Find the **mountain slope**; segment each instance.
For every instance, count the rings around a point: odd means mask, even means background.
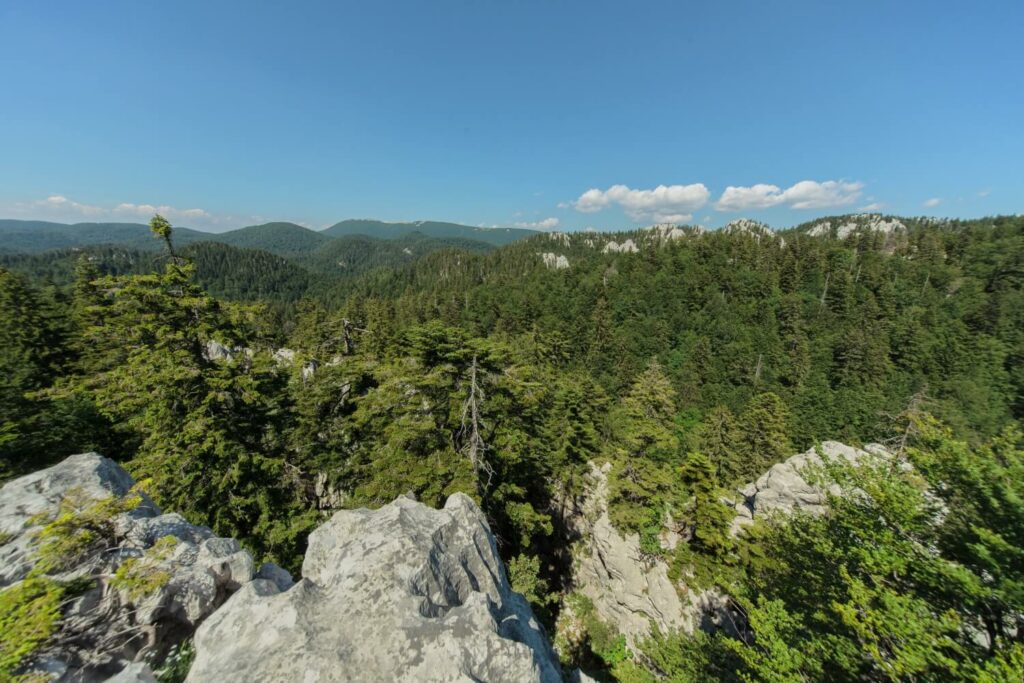
[[[421,257],[444,249],[454,249],[483,254],[494,249],[494,245],[481,241],[458,238],[441,239],[428,237],[419,233],[412,233],[392,239],[383,239],[361,235],[348,235],[331,240],[312,253],[294,260],[312,271],[325,274],[351,276],[378,268],[395,268],[415,261]]]
[[[469,226],[452,223],[432,221],[421,221],[401,223],[394,223],[365,219],[355,219],[342,221],[324,230],[323,234],[338,237],[348,235],[363,235],[385,239],[395,239],[416,232],[435,238],[461,238],[481,241],[500,246],[536,235],[538,231],[519,228],[486,228]]]
[[[283,256],[287,256],[310,253],[330,241],[332,237],[289,222],[273,222],[264,224],[250,226],[207,238],[236,247],[262,250]]]

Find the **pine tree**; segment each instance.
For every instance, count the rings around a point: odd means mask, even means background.
[[[567,381],[556,389],[551,421],[546,427],[552,449],[553,469],[562,474],[565,493],[571,496],[581,493],[587,465],[600,451],[601,442],[595,423],[596,414],[599,408],[593,399],[598,387],[587,387],[577,382]]]

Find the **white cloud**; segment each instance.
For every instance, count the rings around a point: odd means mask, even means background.
[[[942,199],[937,197],[933,197],[926,200],[922,205],[926,208],[933,208],[937,206],[942,203]]]
[[[692,211],[705,205],[710,197],[710,192],[704,184],[697,183],[689,185],[660,185],[652,189],[633,189],[621,184],[611,186],[606,190],[592,188],[583,193],[572,205],[578,211],[585,213],[594,213],[615,205],[623,208],[628,216],[636,221],[652,220],[656,222],[685,222],[692,218]]]
[[[865,212],[875,212],[880,211],[885,208],[884,204],[880,202],[873,202],[858,208],[858,211]]]
[[[551,217],[533,222],[515,222],[513,227],[537,230],[552,230],[558,227],[560,223],[559,219],[555,217]]]
[[[991,193],[991,189],[985,189],[978,192],[977,195],[980,198],[984,198],[988,197]]]
[[[767,208],[782,203],[782,191],[778,186],[767,184],[758,184],[748,187],[728,186],[716,203],[715,208],[720,211],[739,211],[752,209]]]
[[[147,219],[158,213],[171,221],[183,219],[208,219],[212,218],[208,212],[200,208],[180,209],[166,205],[162,205],[122,203],[113,208],[112,213]]]
[[[845,206],[856,202],[862,195],[863,183],[840,180],[819,181],[803,180],[784,190],[778,186],[769,184],[756,184],[752,186],[728,186],[715,205],[716,210],[730,212],[768,208],[781,205],[796,209],[815,209]]]
[[[73,201],[62,195],[52,195],[43,200],[37,200],[32,204],[42,209],[47,209],[70,212],[86,216],[95,216],[104,214],[104,209],[100,207],[80,203]]]

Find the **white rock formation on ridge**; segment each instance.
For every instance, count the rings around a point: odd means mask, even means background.
[[[734,536],[757,518],[773,513],[790,513],[797,509],[812,514],[820,514],[825,511],[828,493],[838,494],[840,489],[834,485],[823,489],[807,482],[804,476],[805,467],[821,467],[824,463],[821,454],[830,460],[844,460],[854,465],[866,458],[891,458],[891,454],[883,446],[876,444],[867,445],[863,451],[838,442],[826,441],[817,448],[812,448],[773,466],[756,481],[738,490],[744,499],[735,505],[737,516],[733,521],[730,532]]]
[[[601,251],[604,253],[636,253],[640,250],[633,239],[627,239],[620,243],[613,240],[606,243]]]
[[[325,681],[560,681],[560,670],[544,634],[523,597],[512,592],[483,514],[467,495],[454,494],[440,511],[402,497],[378,510],[347,510],[338,512],[311,535],[300,582],[283,593],[269,582],[255,581],[242,588],[196,632],[196,658],[188,679],[192,683]]]
[[[880,214],[855,214],[847,217],[845,221],[834,224],[829,220],[823,220],[816,223],[807,230],[808,236],[821,237],[834,236],[839,239],[845,239],[858,231],[883,233],[887,235],[905,231],[907,226],[898,219],[894,218],[887,220]]]
[[[74,566],[63,569],[52,578],[108,577],[69,601],[64,610],[57,644],[45,646],[29,668],[68,681],[100,681],[120,671],[134,658],[148,653],[159,656],[186,636],[232,592],[258,575],[286,589],[292,581],[286,571],[268,564],[255,573],[253,559],[234,539],[216,538],[209,528],[191,525],[178,514],[164,514],[145,496],[137,508],[111,518],[115,548],[101,548]],[[37,531],[58,513],[62,501],[70,495],[82,503],[126,495],[134,484],[130,476],[114,462],[93,452],[69,457],[57,465],[6,483],[0,491],[0,532],[5,540],[0,547],[0,588],[24,580],[36,564],[38,549]],[[129,559],[152,562],[152,569],[165,573],[165,580],[148,593],[136,597],[110,584],[108,579]],[[158,558],[151,550],[159,541],[161,545]]]
[[[649,633],[652,622],[664,633],[675,628],[691,634],[697,627],[708,630],[735,627],[726,616],[729,600],[716,589],[696,591],[687,586],[684,579],[674,585],[668,577],[668,566],[662,559],[643,556],[637,534],[624,536],[612,526],[607,510],[607,489],[610,464],[599,467],[591,463],[590,484],[580,509],[571,512],[564,521],[580,538],[574,547],[572,577],[574,588],[590,598],[599,617],[623,633],[630,644]],[[808,483],[802,473],[806,467],[821,466],[824,462],[816,449],[810,449],[773,466],[756,481],[741,489],[742,501],[734,505],[737,513],[729,532],[734,536],[755,519],[774,513],[786,514],[798,509],[813,514],[824,513],[828,492],[838,493],[838,487],[820,489]],[[877,443],[858,450],[838,442],[826,441],[819,448],[829,460],[842,459],[855,465],[867,458],[891,458],[889,452]],[[683,541],[666,532],[662,536],[662,546],[668,549]]]
[[[539,254],[541,257],[544,263],[547,268],[557,270],[570,268],[570,264],[566,256],[548,252]]]

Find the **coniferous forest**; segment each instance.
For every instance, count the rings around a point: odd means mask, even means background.
[[[298,574],[308,534],[337,508],[379,507],[408,492],[432,507],[463,491],[484,509],[515,589],[526,596],[555,642],[564,668],[615,681],[1022,680],[1024,662],[1024,217],[947,221],[903,219],[900,231],[857,229],[844,236],[808,225],[786,230],[644,230],[625,233],[542,233],[503,245],[457,234],[441,237],[409,234],[385,241],[347,234],[329,244],[290,232],[272,242],[177,242],[172,225],[156,216],[150,245],[96,245],[0,254],[0,476],[7,479],[51,465],[71,454],[96,450],[122,463],[156,502]],[[628,643],[614,624],[602,620],[568,579],[574,538],[564,511],[587,494],[592,464],[607,464],[607,514],[620,534],[637,536],[646,562],[664,562],[694,590],[715,588],[742,623],[731,629],[661,632]],[[835,483],[827,514],[776,516],[731,534],[737,490],[791,456],[829,440],[860,446],[879,442],[897,457],[864,468],[828,462],[821,474]],[[669,531],[685,541],[669,548],[661,539]]]

